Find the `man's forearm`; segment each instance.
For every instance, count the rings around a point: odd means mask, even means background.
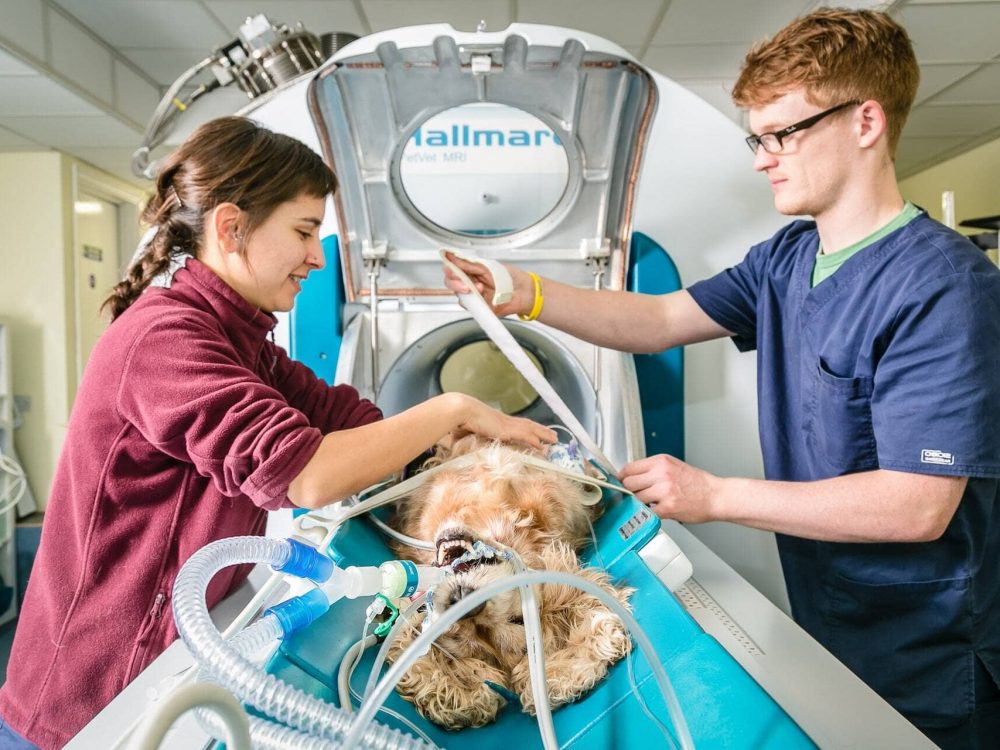
[[[954,514],[967,482],[966,478],[924,475],[884,470],[877,470],[811,482],[784,482],[736,478],[718,478],[712,493],[712,517],[754,527],[817,540],[845,542],[869,542],[884,541],[905,542],[928,541],[939,538]]]
[[[546,279],[544,290],[545,301],[540,318],[542,322],[597,345],[623,351],[638,353],[660,352],[673,347],[724,336],[729,333],[705,314],[685,290],[661,296],[604,290],[582,289]]]

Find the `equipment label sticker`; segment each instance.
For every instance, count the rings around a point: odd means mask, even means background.
[[[647,507],[643,506],[625,523],[619,527],[618,531],[624,541],[626,541],[640,529],[652,516],[652,514]]]
[[[921,462],[926,464],[949,465],[953,465],[955,462],[953,454],[939,450],[927,449],[923,449],[921,453]]]

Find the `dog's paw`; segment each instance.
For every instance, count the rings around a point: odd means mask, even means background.
[[[475,673],[485,668],[485,672],[496,672],[483,663],[466,666],[474,667],[475,672],[462,669],[461,674],[423,669],[418,661],[399,684],[397,689],[401,696],[411,701],[422,715],[436,724],[450,730],[484,726],[494,721],[507,702],[499,693],[487,685],[483,677]],[[495,681],[503,677],[496,673],[486,678]]]
[[[428,653],[417,659],[397,685],[397,690],[403,698],[410,701],[425,718],[449,730],[483,726],[494,721],[507,702],[500,694],[488,685],[488,681],[508,690],[508,680],[497,668],[479,659],[467,656],[454,660],[436,647],[432,647]],[[412,639],[412,634],[404,633],[390,648],[389,660],[395,662]]]
[[[581,623],[565,648],[546,655],[545,663],[546,681],[550,704],[553,708],[575,701],[592,689],[605,678],[610,667],[630,652],[632,644],[628,632],[620,619],[604,607],[594,609],[585,625]],[[511,678],[513,688],[519,695],[524,711],[535,715],[535,704],[531,687],[529,662],[526,658],[513,667]]]

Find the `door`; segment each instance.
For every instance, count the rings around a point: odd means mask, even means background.
[[[107,326],[108,316],[101,311],[101,306],[119,280],[120,257],[118,205],[95,195],[80,191],[75,202],[77,269],[77,277],[79,368],[82,371],[96,342]]]

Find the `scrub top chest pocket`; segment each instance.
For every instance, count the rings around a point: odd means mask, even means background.
[[[823,473],[832,476],[875,468],[879,465],[872,423],[871,404],[874,382],[872,377],[846,377],[834,373],[821,356],[814,365],[809,384],[811,391],[811,419],[805,424],[806,439],[813,449],[812,453],[819,467],[827,469]]]

